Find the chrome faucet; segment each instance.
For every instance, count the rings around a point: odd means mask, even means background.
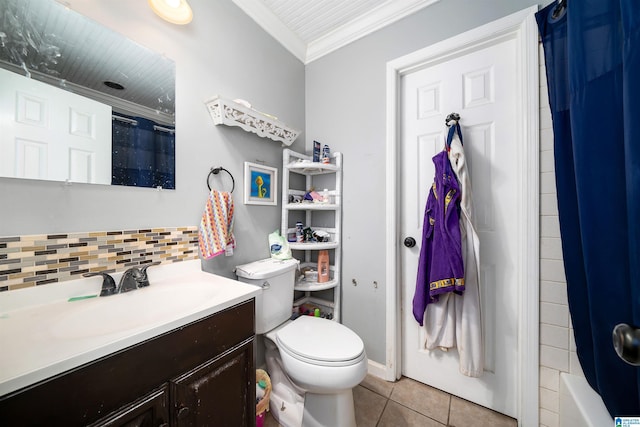
[[[132,291],[142,287],[150,286],[146,270],[152,266],[159,265],[161,262],[154,262],[145,265],[141,268],[137,267],[132,267],[124,272],[117,286],[116,285],[114,279],[108,273],[100,272],[86,273],[82,275],[85,277],[90,277],[99,275],[103,277],[103,282],[100,296],[105,296]]]
[[[129,292],[138,288],[138,283],[142,278],[142,274],[137,267],[132,267],[125,271],[121,278],[117,288],[119,293]]]
[[[82,275],[85,277],[90,277],[99,275],[103,277],[103,281],[100,295],[101,297],[106,296],[112,295],[117,293],[117,288],[114,280],[108,273],[100,272],[93,272],[91,273],[86,273]]]
[[[155,262],[144,265],[142,268],[132,267],[125,271],[122,277],[118,286],[118,292],[122,293],[130,291],[135,290],[142,287],[146,287],[150,285],[146,271],[149,267],[160,264],[160,262]]]

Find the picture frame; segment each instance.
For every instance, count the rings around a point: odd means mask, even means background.
[[[244,204],[277,206],[277,184],[278,172],[277,168],[249,162],[244,162]]]

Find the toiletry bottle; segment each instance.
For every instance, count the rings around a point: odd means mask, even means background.
[[[300,243],[304,242],[304,233],[303,231],[304,227],[302,222],[298,221],[297,223],[296,221],[296,242]]]
[[[323,148],[322,157],[322,163],[325,164],[329,164],[330,162],[330,150],[329,146],[325,144]]]
[[[322,203],[329,203],[329,194],[328,189],[325,188],[322,193]]]
[[[256,401],[259,401],[264,397],[266,389],[266,381],[262,379],[257,382],[256,383]]]
[[[321,158],[321,146],[320,142],[316,141],[313,141],[313,162],[320,162]]]
[[[327,250],[322,250],[318,252],[318,282],[321,283],[328,282],[330,278],[329,273],[329,255]]]

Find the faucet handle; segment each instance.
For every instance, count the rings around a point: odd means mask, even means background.
[[[160,261],[156,261],[145,265],[139,268],[140,273],[141,273],[140,277],[136,279],[138,283],[138,287],[145,287],[150,285],[147,274],[147,269],[152,266],[160,265],[161,263]]]
[[[116,284],[114,279],[108,273],[100,272],[91,272],[89,273],[84,273],[83,276],[86,277],[101,276],[103,277],[103,281],[100,296],[107,296],[115,294],[117,290]]]

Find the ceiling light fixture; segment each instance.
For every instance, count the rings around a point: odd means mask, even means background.
[[[186,0],[148,0],[149,5],[158,16],[169,22],[180,25],[188,24],[192,20],[193,14],[191,8]]]

